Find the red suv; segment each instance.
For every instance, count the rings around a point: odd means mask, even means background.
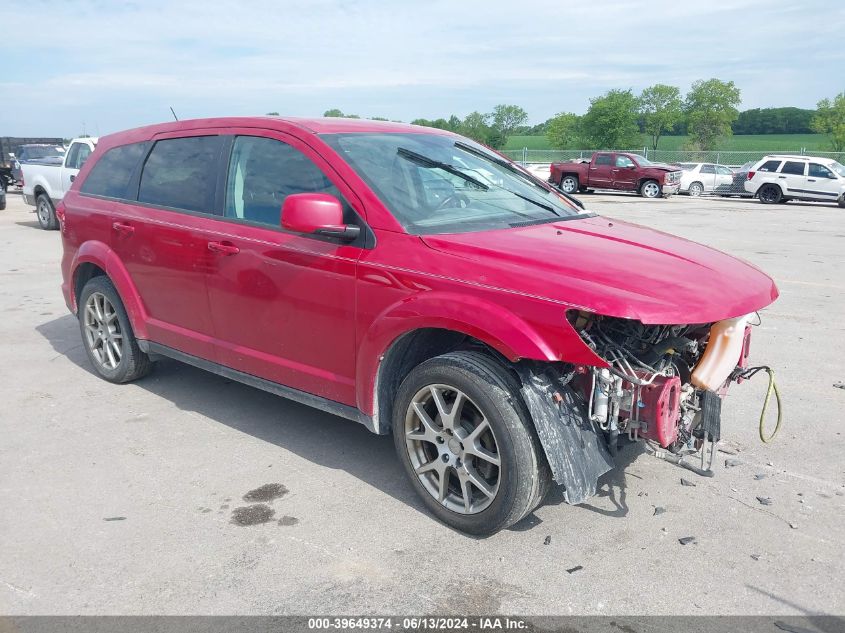
[[[487,535],[519,521],[541,503],[552,482],[562,485],[567,502],[579,503],[596,491],[596,479],[613,466],[612,456],[621,438],[641,439],[679,451],[694,451],[718,436],[718,399],[748,352],[747,315],[771,303],[778,294],[772,280],[755,267],[701,245],[584,211],[580,204],[482,145],[448,132],[410,125],[355,120],[254,117],[175,122],[105,136],[57,209],[63,240],[63,291],[70,310],[77,315],[89,358],[101,377],[119,383],[144,377],[157,357],[170,357],[362,423],[375,433],[393,433],[396,449],[412,484],[435,516],[458,530]]]

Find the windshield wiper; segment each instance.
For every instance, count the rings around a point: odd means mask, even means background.
[[[516,168],[504,159],[488,154],[462,142],[456,141],[455,147],[496,164],[515,174],[530,184],[548,193],[549,191],[546,187],[530,178],[527,174]],[[552,207],[508,188],[496,185],[500,188],[524,200],[550,212],[555,216],[560,217],[562,216]]]
[[[397,149],[397,154],[410,161],[425,167],[441,170],[459,177],[471,184],[484,191],[489,190],[489,186],[477,179],[465,173],[456,167],[430,158],[407,149],[401,147]]]

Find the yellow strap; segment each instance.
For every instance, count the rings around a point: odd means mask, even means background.
[[[765,370],[769,377],[769,384],[761,413],[759,425],[759,435],[762,442],[768,444],[774,439],[780,430],[782,419],[782,412],[780,395],[774,379],[774,371],[766,366]],[[776,425],[770,436],[766,437],[764,429],[765,416],[772,392],[774,392],[776,399],[778,409]]]

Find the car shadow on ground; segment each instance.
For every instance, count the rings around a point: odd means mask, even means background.
[[[394,451],[392,437],[375,435],[359,424],[170,359],[162,359],[150,375],[131,384],[173,403],[181,410],[197,413],[209,419],[290,451],[319,466],[341,470],[428,516],[428,512],[408,482]],[[37,326],[36,330],[49,341],[58,356],[63,356],[88,373],[97,375],[90,363],[82,344],[77,319],[68,314]],[[609,497],[616,508],[612,510],[599,509],[587,503],[578,506],[607,516],[624,517],[628,511],[625,501],[625,469],[640,452],[629,446],[617,458],[617,467],[599,480],[598,497]],[[543,505],[559,505],[565,503],[562,491],[555,485]],[[509,529],[519,531],[530,529],[541,521],[531,514]]]
[[[15,222],[16,225],[21,227],[41,229],[40,223],[36,220],[31,221],[23,221]]]

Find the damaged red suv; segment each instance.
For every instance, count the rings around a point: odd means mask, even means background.
[[[354,120],[253,117],[185,121],[131,130],[103,138],[57,210],[63,238],[63,293],[76,316],[89,358],[101,377],[120,384],[145,376],[159,357],[170,357],[364,424],[374,433],[390,434],[411,484],[437,519],[470,534],[490,534],[515,523],[539,505],[552,485],[561,485],[569,503],[579,503],[595,492],[597,478],[613,466],[612,455],[621,439],[640,440],[679,452],[694,452],[719,439],[721,397],[748,355],[749,316],[778,297],[774,282],[755,267],[702,245],[589,213],[577,202],[479,144],[448,132],[410,125]]]

